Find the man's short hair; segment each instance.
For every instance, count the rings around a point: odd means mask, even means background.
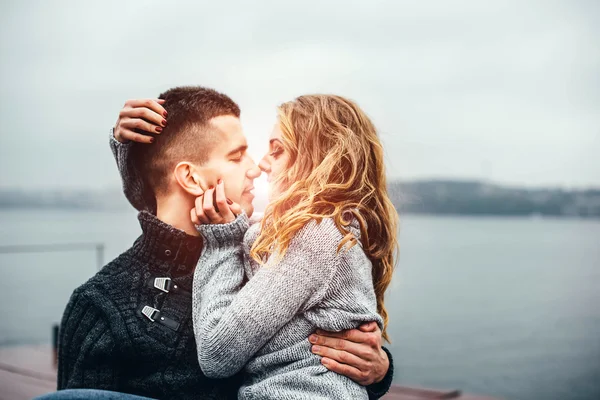
[[[153,144],[133,144],[132,151],[132,160],[154,195],[166,193],[169,177],[178,163],[183,161],[187,161],[201,164],[206,162],[216,139],[208,124],[211,119],[220,116],[230,115],[239,118],[240,114],[239,106],[229,97],[212,89],[196,86],[186,86],[173,88],[161,94],[158,98],[166,100],[163,105],[168,114],[166,126],[159,135],[152,134],[155,140]]]

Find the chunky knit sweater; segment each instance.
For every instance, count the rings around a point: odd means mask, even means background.
[[[133,246],[107,265],[87,282],[75,290],[66,308],[59,331],[58,389],[91,388],[118,391],[162,399],[234,399],[241,381],[240,376],[219,380],[207,378],[199,368],[191,316],[192,306],[191,295],[193,274],[202,248],[202,240],[164,223],[148,212],[140,212],[139,218],[143,233]]]
[[[247,377],[239,393],[239,399],[368,399],[367,389],[346,377],[329,371],[320,362],[320,357],[312,353],[308,337],[317,328],[332,331],[338,331],[355,328],[368,321],[377,321],[382,328],[382,319],[377,313],[377,304],[372,281],[372,264],[359,244],[337,251],[343,236],[331,219],[324,219],[319,223],[313,220],[303,227],[292,240],[284,256],[272,255],[262,268],[250,259],[248,251],[258,232],[258,223],[248,232],[248,218],[243,214],[231,223],[222,225],[202,225],[197,228],[204,238],[204,249],[194,276],[193,287],[193,316],[200,367],[207,376],[218,378],[233,376],[245,367]],[[349,227],[355,237],[360,238],[358,222]],[[245,271],[250,271],[251,279],[244,285]]]

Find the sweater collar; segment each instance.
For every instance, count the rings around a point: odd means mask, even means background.
[[[138,218],[142,229],[142,235],[136,242],[133,247],[135,252],[141,259],[149,264],[151,268],[155,268],[163,272],[170,271],[174,276],[179,276],[187,274],[195,269],[202,250],[202,240],[200,236],[192,236],[160,220],[154,215],[147,211],[143,211],[138,214]]]

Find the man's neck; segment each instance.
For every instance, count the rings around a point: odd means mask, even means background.
[[[199,236],[199,234],[191,220],[190,211],[193,207],[193,203],[184,198],[173,196],[172,197],[157,199],[157,218],[163,222],[183,231],[192,236]]]

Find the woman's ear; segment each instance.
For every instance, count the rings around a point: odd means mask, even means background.
[[[206,186],[201,177],[197,172],[195,166],[188,162],[180,162],[175,168],[174,172],[174,176],[177,183],[181,188],[193,196],[198,197],[202,195]]]

